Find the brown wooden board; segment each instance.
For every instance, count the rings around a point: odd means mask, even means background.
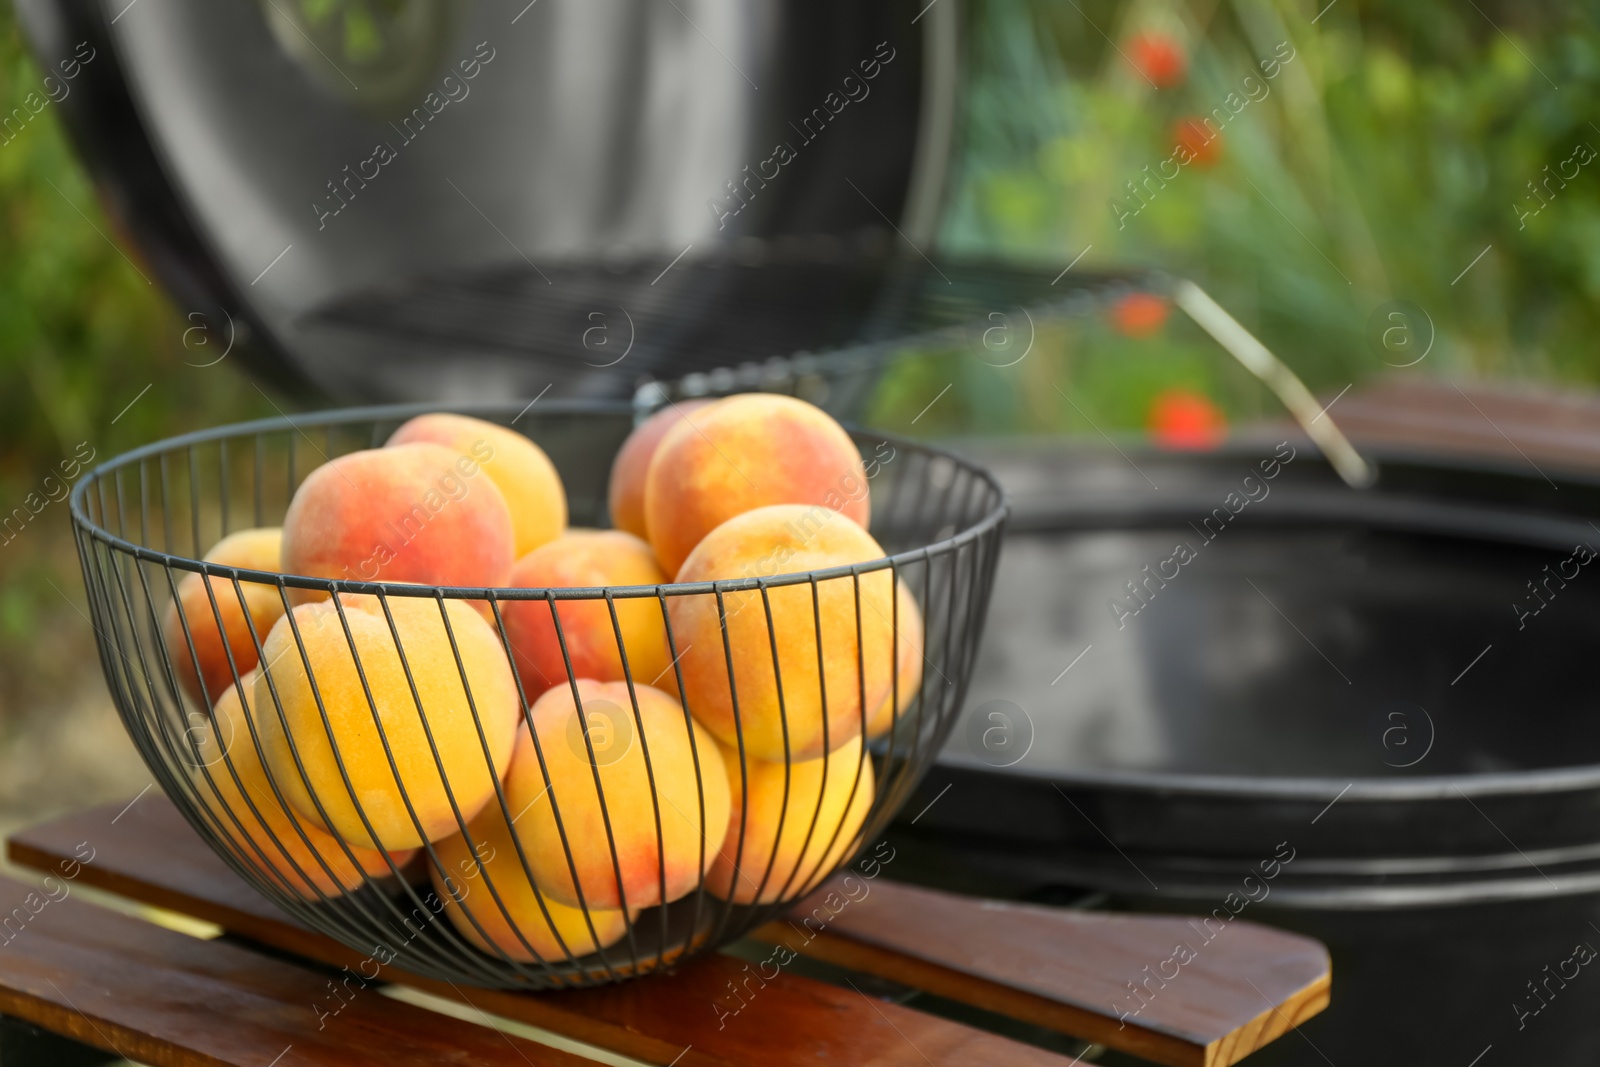
[[[1053,1053],[839,987],[784,973],[768,979],[754,976],[750,965],[718,953],[688,961],[674,972],[600,988],[535,994],[462,987],[384,968],[383,977],[647,1062],[680,1067],[760,1067],[824,1063],[924,1067],[928,1062],[1013,1067],[1067,1067],[1069,1060]],[[118,804],[91,809],[13,834],[8,855],[17,864],[49,871],[71,858],[85,841],[95,853],[75,870],[76,881],[212,922],[238,934],[336,966],[360,967],[362,954],[301,926],[256,894],[205,845],[166,798],[151,793],[120,814]]]
[[[324,1019],[314,1006],[329,997],[326,975],[227,944],[194,938],[73,899],[71,882],[58,871],[41,889],[0,877],[0,1012],[115,1054],[159,1067],[420,1067],[453,1063],[503,1067],[578,1067],[592,1062],[504,1033],[390,999],[370,990],[354,995],[335,1019]]]
[[[1600,467],[1600,396],[1592,392],[1557,391],[1547,386],[1458,385],[1421,376],[1398,375],[1363,384],[1338,400],[1328,413],[1359,447],[1373,446],[1492,459],[1530,474],[1561,471],[1592,472]]]
[[[1324,1009],[1329,1003],[1330,961],[1326,949],[1313,939],[1242,921],[1208,931],[1197,919],[1088,912],[974,899],[882,880],[836,879],[793,909],[787,919],[764,926],[754,936],[848,967],[1100,1043],[1161,1063],[1226,1067]]]

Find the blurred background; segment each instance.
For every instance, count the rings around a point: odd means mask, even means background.
[[[1599,164],[1600,7],[1542,2],[1147,0],[974,0],[965,7],[963,130],[938,247],[944,255],[1019,259],[1048,271],[1151,266],[1196,279],[1294,368],[1325,403],[1350,386],[1392,373],[1515,382],[1529,389],[1591,390],[1600,374],[1600,168]],[[0,533],[0,830],[52,811],[139,791],[149,780],[117,722],[100,676],[59,479],[73,462],[88,464],[164,436],[316,403],[316,397],[277,395],[202,345],[101,209],[50,105],[0,134],[0,511],[27,506],[30,521]],[[1232,427],[1282,415],[1274,399],[1196,329],[1157,300],[1129,299],[1094,321],[1042,332],[1027,363],[1003,370],[959,353],[930,350],[898,361],[876,386],[867,421],[920,436],[1113,432],[1189,447],[1219,441]],[[8,5],[0,5],[0,63],[7,111],[42,84]],[[371,2],[298,0],[308,20],[344,19],[346,47],[360,50]]]

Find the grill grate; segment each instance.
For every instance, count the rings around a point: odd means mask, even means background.
[[[1028,268],[973,261],[936,261],[849,252],[837,238],[820,238],[786,243],[740,245],[716,257],[534,265],[523,263],[411,279],[398,285],[354,294],[317,308],[302,321],[303,328],[361,334],[399,348],[477,352],[566,375],[626,366],[627,373],[612,375],[612,395],[625,396],[641,381],[708,375],[807,353],[835,352],[833,371],[867,370],[882,362],[879,354],[930,333],[986,325],[990,314],[1026,306],[1053,314],[1088,314],[1110,296],[1143,285],[1139,275],[1076,274],[1066,277]]]

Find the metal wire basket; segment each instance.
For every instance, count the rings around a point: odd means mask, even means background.
[[[987,472],[931,447],[875,433],[853,432],[869,473],[873,533],[887,557],[827,570],[691,584],[594,588],[455,588],[308,578],[201,561],[207,547],[231,532],[280,524],[296,488],[312,468],[349,451],[377,447],[420,407],[380,407],[240,424],[159,442],[114,459],[83,478],[71,497],[75,530],[104,672],[128,732],[167,795],[225,862],[293,917],[383,964],[443,980],[506,988],[581,987],[644,973],[730,941],[777,914],[878,838],[942,745],[963,700],[995,571],[1006,507],[1000,487]],[[499,744],[471,663],[479,630],[516,672],[505,616],[533,601],[550,614],[578,723],[561,740],[544,728],[518,677],[514,721],[522,776]],[[606,484],[612,458],[635,422],[628,404],[554,403],[463,410],[520,430],[544,448],[564,479],[574,525],[606,526]],[[785,758],[759,761],[739,720],[737,668],[758,657],[780,670],[775,604],[807,603],[826,758],[801,761],[790,747],[798,690],[777,678]],[[735,744],[708,744],[683,680],[682,604],[714,604],[733,701]],[[574,677],[563,625],[579,604],[605,605],[625,675],[602,699]],[[642,605],[659,615],[672,657],[670,678],[633,678],[618,613]],[[853,686],[828,688],[823,610],[845,612],[855,630]],[[332,676],[296,606],[314,599],[357,683]],[[400,848],[373,830],[379,806],[397,799],[422,839]],[[828,724],[846,703],[865,742],[828,743]],[[318,714],[308,723],[284,714],[292,681],[302,680]],[[738,639],[729,621],[745,607],[762,634],[760,642]],[[521,819],[528,810],[557,833],[541,847]],[[393,638],[382,664],[357,630]],[[200,684],[203,652],[224,666],[213,685]],[[867,677],[888,679],[886,700],[869,701]],[[419,626],[446,634],[447,644],[417,644]],[[862,637],[869,626],[893,636],[886,645]],[[464,700],[440,702],[440,677]],[[718,805],[727,805],[730,831],[720,837]],[[699,831],[687,846],[677,820]],[[866,607],[892,587],[886,608]],[[358,713],[365,732],[342,729]],[[393,796],[371,787],[384,774]]]

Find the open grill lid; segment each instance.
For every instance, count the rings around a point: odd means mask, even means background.
[[[937,219],[955,109],[958,1],[861,5],[842,0],[393,0],[17,0],[19,12],[42,65],[90,54],[58,105],[112,215],[187,316],[237,344],[258,375],[350,400],[531,395],[554,383],[562,393],[627,395],[642,376],[668,378],[703,364],[707,345],[753,359],[839,344],[898,326],[873,312],[910,242],[924,249]],[[362,310],[431,291],[430,329],[408,332]],[[638,337],[638,356],[614,363],[625,339]]]

